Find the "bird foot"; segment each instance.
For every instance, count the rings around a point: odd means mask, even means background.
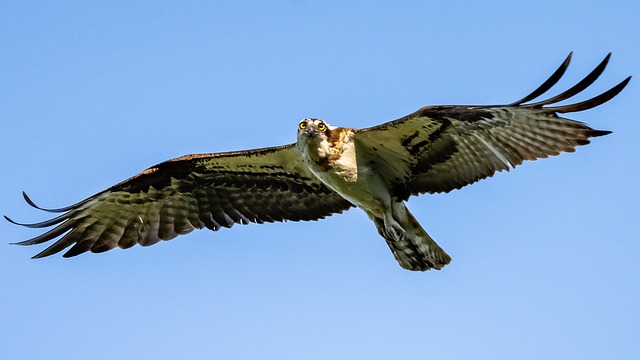
[[[391,240],[399,241],[404,239],[405,237],[406,232],[399,223],[394,220],[393,221],[385,224],[383,232],[384,232],[384,237]]]

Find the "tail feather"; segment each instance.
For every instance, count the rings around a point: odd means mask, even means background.
[[[381,221],[376,223],[381,234],[385,239],[398,263],[405,269],[415,271],[425,271],[431,269],[439,270],[451,262],[451,257],[429,236],[406,207],[402,203],[403,215],[395,218],[406,232],[401,236],[394,236],[382,230],[379,226],[384,226]]]

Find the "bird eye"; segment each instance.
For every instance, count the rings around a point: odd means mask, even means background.
[[[326,129],[326,125],[323,123],[319,123],[317,128],[318,128],[319,131],[325,131]]]
[[[307,127],[307,123],[306,121],[302,121],[301,123],[300,121],[299,128],[301,129],[305,129]]]

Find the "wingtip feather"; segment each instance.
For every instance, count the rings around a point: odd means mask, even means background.
[[[563,62],[550,77],[537,88],[532,92],[523,98],[519,100],[509,104],[506,106],[517,106],[527,102],[535,99],[543,94],[556,84],[559,80],[564,74],[570,63],[573,54],[572,50]]]
[[[24,226],[24,224],[19,223],[13,220],[6,215],[3,215],[5,219],[6,220],[11,223],[17,225]]]
[[[562,113],[566,113],[577,112],[594,108],[607,102],[619,94],[627,85],[631,79],[631,75],[612,88],[601,94],[591,98],[578,103],[572,104],[553,107],[545,107],[545,109],[555,112]]]
[[[60,208],[44,208],[40,206],[39,206],[27,195],[25,191],[22,191],[22,194],[25,201],[32,207],[46,212],[55,213],[65,212],[73,209],[76,208],[84,203],[90,199],[86,199],[75,204],[68,206]]]
[[[606,130],[592,130],[594,131],[590,134],[592,137],[596,137],[605,136],[612,133],[612,131]]]
[[[563,92],[557,95],[542,101],[527,104],[526,106],[540,108],[546,105],[554,104],[572,97],[578,94],[587,88],[597,80],[606,68],[611,56],[611,51],[591,72],[575,85]]]

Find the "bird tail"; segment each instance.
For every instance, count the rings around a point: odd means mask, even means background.
[[[385,239],[393,254],[400,266],[408,270],[417,271],[425,271],[431,269],[441,269],[451,261],[451,257],[429,236],[406,207],[403,202],[396,206],[396,213],[394,217],[400,224],[405,231],[404,234],[397,236],[381,231],[380,226],[378,230]]]

